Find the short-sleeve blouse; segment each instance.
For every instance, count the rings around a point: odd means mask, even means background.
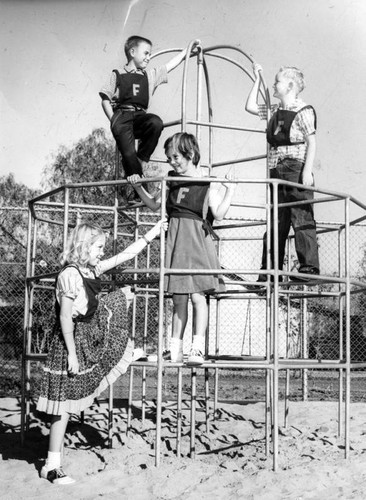
[[[59,304],[62,296],[63,296],[73,299],[72,314],[73,319],[80,314],[83,315],[87,312],[88,300],[85,288],[84,287],[82,278],[78,270],[74,267],[70,266],[61,271],[58,277],[56,285],[56,298]]]

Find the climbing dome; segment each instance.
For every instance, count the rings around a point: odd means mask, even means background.
[[[132,364],[129,371],[127,429],[131,423],[135,386],[139,385],[141,417],[144,422],[148,410],[155,413],[155,462],[159,465],[161,454],[161,433],[165,376],[173,371],[176,376],[175,399],[169,403],[175,414],[177,456],[182,454],[182,414],[187,410],[190,420],[189,456],[195,457],[196,406],[204,410],[207,430],[215,418],[220,400],[219,385],[221,374],[235,371],[238,376],[254,376],[263,386],[265,429],[263,437],[267,454],[273,452],[273,469],[278,469],[279,427],[288,424],[291,386],[300,374],[302,399],[307,399],[317,373],[333,377],[338,400],[339,433],[344,435],[346,457],[349,453],[351,381],[353,369],[362,373],[366,366],[366,346],[363,321],[360,312],[364,311],[366,283],[358,265],[364,234],[365,206],[348,195],[309,187],[315,194],[314,205],[326,205],[332,214],[334,204],[341,207],[342,219],[339,223],[324,222],[317,225],[322,274],[303,285],[290,280],[297,273],[293,236],[289,238],[285,270],[273,269],[259,270],[263,234],[271,230],[271,208],[275,222],[278,208],[277,192],[280,181],[268,178],[266,159],[265,121],[261,129],[244,110],[245,90],[240,91],[243,102],[237,103],[235,89],[249,89],[252,84],[251,57],[238,48],[225,45],[205,48],[201,46],[191,55],[192,41],[188,48],[179,89],[180,99],[176,119],[165,122],[165,135],[185,130],[196,134],[202,150],[202,166],[213,176],[212,183],[223,183],[226,172],[233,171],[237,185],[236,195],[227,219],[213,228],[222,268],[214,272],[224,275],[227,292],[207,296],[209,307],[209,325],[206,335],[206,360],[201,367],[189,367],[184,363],[172,363],[163,360],[162,353],[170,336],[172,307],[171,297],[163,291],[164,276],[174,271],[164,268],[164,233],[131,263],[128,268],[114,270],[103,277],[103,293],[118,287],[128,287],[133,293],[130,308],[130,326],[135,345],[144,349],[146,357]],[[29,201],[29,214],[22,384],[22,436],[25,440],[32,398],[37,397],[36,380],[33,375],[45,358],[52,330],[54,281],[58,270],[57,258],[64,246],[70,229],[81,221],[92,221],[102,226],[109,235],[105,256],[112,255],[140,237],[161,217],[165,217],[164,203],[159,214],[153,214],[142,205],[131,208],[122,202],[118,193],[127,183],[117,177],[112,181],[65,185]],[[168,181],[166,161],[156,156],[151,161],[159,174],[149,180],[161,189],[164,198]],[[108,440],[111,447],[113,438],[114,387],[108,393]],[[261,74],[260,96],[265,105],[270,109],[270,99],[265,80]],[[147,382],[150,376],[157,382],[154,397],[148,398]],[[259,272],[268,278],[259,293],[255,283]],[[192,329],[189,325],[185,336],[184,351],[189,351]],[[183,383],[189,374],[189,400],[184,396]],[[171,49],[154,55],[159,59],[182,49]],[[279,407],[285,404],[285,422],[279,423]],[[279,260],[276,254],[277,228],[273,225],[275,262]],[[116,173],[120,171],[120,159],[116,154]],[[197,389],[199,380],[203,380],[204,391]],[[273,192],[273,207],[269,200],[270,186]],[[224,82],[224,88],[217,89],[216,81]],[[188,268],[174,272],[193,273]],[[199,269],[200,274],[213,272]],[[270,242],[268,237],[268,257],[269,262]]]

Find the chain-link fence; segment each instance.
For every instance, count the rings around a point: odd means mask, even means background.
[[[26,251],[28,213],[26,209],[1,208],[1,260],[0,361],[2,372],[1,396],[20,395],[21,361],[23,346]],[[339,283],[325,282],[312,287],[318,296],[304,300],[294,296],[282,298],[279,305],[279,356],[294,358],[301,356],[316,360],[341,358],[340,332],[344,326],[343,302],[339,297]],[[257,277],[254,272],[225,277],[230,281],[226,288],[245,292],[239,296],[229,294],[210,299],[210,332],[209,355],[264,357],[266,345],[266,301],[262,296],[252,292],[249,286],[240,285],[242,281],[255,281]],[[37,354],[46,353],[53,325],[54,311],[53,276],[59,269],[58,259],[63,243],[63,208],[43,208],[37,210],[36,249],[34,260],[34,275],[51,275],[42,285],[34,287],[31,311],[32,319],[30,352]],[[158,324],[158,272],[142,273],[130,271],[126,268],[110,272],[104,279],[104,292],[116,286],[132,286],[135,293],[131,326],[137,346],[143,347],[147,353],[156,351]],[[218,249],[222,266],[229,269],[259,269],[264,225],[242,220],[225,220],[226,228],[219,229]],[[157,215],[145,212],[119,212],[117,226],[112,211],[93,209],[72,209],[70,213],[70,226],[81,219],[97,223],[111,235],[107,240],[106,257],[123,248],[136,238],[136,213],[139,235],[144,234],[157,219]],[[317,224],[321,230],[318,235],[322,273],[329,276],[337,275],[339,267],[338,252],[343,243],[339,236],[339,224]],[[365,293],[351,295],[351,357],[353,361],[366,361],[366,334],[364,318]],[[365,280],[365,246],[366,226],[361,223],[350,227],[350,271],[353,278]],[[316,398],[330,398],[336,396],[338,389],[338,373],[308,370],[309,392]],[[253,396],[253,390],[262,391],[265,379],[259,370],[236,371],[234,376],[241,399]],[[159,242],[155,240],[149,249],[145,249],[129,267],[135,269],[155,268],[159,261]],[[363,372],[356,372],[352,386],[353,398],[364,399]],[[171,302],[168,297],[165,302],[165,338],[167,344],[171,328]],[[37,361],[33,363],[32,394],[37,395],[37,383],[41,362]],[[287,268],[291,271],[296,267],[296,253],[291,243]],[[184,351],[189,351],[191,339],[189,327],[185,336]],[[292,386],[292,395],[296,396],[300,383]],[[243,393],[243,383],[249,390]],[[294,370],[294,381],[298,378]],[[234,375],[229,370],[227,376]]]
[[[0,235],[1,239],[0,252],[1,257],[0,274],[0,355],[1,377],[0,396],[20,395],[21,363],[23,344],[24,299],[25,291],[26,257],[28,209],[6,208],[0,208]]]

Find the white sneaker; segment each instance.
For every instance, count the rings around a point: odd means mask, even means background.
[[[195,366],[196,365],[200,365],[204,363],[204,357],[202,352],[200,351],[202,350],[192,348],[188,357],[187,364]]]
[[[179,352],[175,355],[176,356],[172,355],[171,351],[164,351],[163,354],[163,359],[166,361],[170,361],[176,363],[183,363],[183,351],[177,351]]]
[[[63,470],[62,467],[60,467],[50,470],[45,466],[43,466],[40,473],[40,477],[46,479],[52,483],[56,485],[66,485],[75,483],[75,480],[69,476],[66,475]]]
[[[183,363],[183,351],[178,351],[175,356],[171,354],[171,361],[175,363]]]
[[[133,362],[139,360],[141,358],[145,357],[145,354],[143,349],[141,348],[137,348],[133,350],[132,360]]]

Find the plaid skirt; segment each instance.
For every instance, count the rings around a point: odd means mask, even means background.
[[[79,363],[79,373],[75,375],[70,375],[67,370],[68,366],[67,360],[68,354],[60,327],[55,327],[53,337],[45,364],[39,399],[37,405],[37,410],[54,415],[60,415],[65,413],[78,413],[91,406],[95,398],[99,395],[122,374],[125,373],[132,360],[133,344],[130,335],[127,300],[123,291],[119,289],[106,295],[100,299],[97,311],[88,323],[78,322],[75,325],[74,335],[77,359]]]

